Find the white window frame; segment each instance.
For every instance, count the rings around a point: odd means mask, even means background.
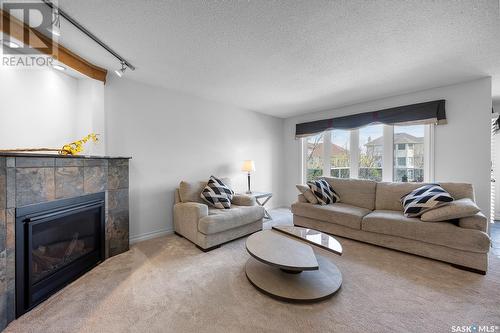
[[[383,125],[383,137],[384,144],[383,149],[382,172],[382,181],[387,182],[393,182],[394,162],[394,126],[390,125]],[[435,132],[435,124],[424,125],[424,182],[434,182],[434,172]],[[359,157],[360,153],[359,144],[359,129],[350,130],[350,178],[355,179],[359,179]],[[331,161],[331,131],[325,131],[323,134],[323,145],[324,149],[323,154],[323,175],[330,177]],[[301,182],[305,183],[307,179],[307,138],[302,138],[302,144],[299,145],[301,151],[300,155],[301,175]]]

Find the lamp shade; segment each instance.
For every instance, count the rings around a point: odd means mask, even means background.
[[[247,172],[251,172],[255,171],[255,164],[253,160],[245,160],[242,167],[242,171]]]

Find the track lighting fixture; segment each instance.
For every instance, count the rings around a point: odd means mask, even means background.
[[[53,22],[51,30],[56,36],[59,31],[60,34],[60,18],[63,18],[102,47],[116,58],[122,63],[122,68],[114,72],[120,77],[121,77],[126,69],[135,70],[135,67],[116,52],[96,36],[88,30],[77,21],[73,18],[67,13],[56,5],[50,0],[42,0],[46,5],[53,9]]]
[[[53,8],[52,17],[52,25],[48,28],[46,29],[54,35],[58,37],[62,36],[61,35],[60,26],[60,19],[59,12],[58,8]]]
[[[125,72],[127,68],[127,65],[123,62],[121,62],[121,69],[119,69],[115,70],[115,74],[119,77],[122,77]]]
[[[53,68],[59,71],[65,71],[66,69],[66,68],[60,65],[56,64],[52,66]]]
[[[13,41],[9,40],[3,40],[1,41],[3,45],[12,49],[16,49],[22,47],[19,44]]]

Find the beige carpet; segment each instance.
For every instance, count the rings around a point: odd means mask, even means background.
[[[362,332],[451,332],[451,325],[500,325],[500,259],[492,256],[490,272],[485,276],[458,270],[446,264],[349,240],[340,239],[346,253],[341,257],[330,255],[343,272],[344,282],[340,291],[332,299],[313,305],[296,305],[279,302],[259,293],[246,279],[243,268],[248,256],[245,250],[244,239],[233,242],[209,253],[202,253],[186,240],[173,235],[138,243],[128,252],[107,261],[67,287],[44,303],[8,326],[7,332]]]

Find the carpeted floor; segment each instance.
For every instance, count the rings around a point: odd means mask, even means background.
[[[500,259],[492,255],[489,273],[485,276],[459,270],[443,263],[349,240],[339,238],[344,248],[344,256],[329,255],[342,271],[344,282],[339,292],[330,300],[310,305],[298,305],[283,303],[261,294],[247,281],[243,268],[248,256],[243,238],[208,253],[203,253],[185,239],[172,235],[135,244],[128,252],[108,260],[67,287],[33,310],[9,325],[5,332],[366,332],[450,332],[453,325],[476,325],[500,326]]]

